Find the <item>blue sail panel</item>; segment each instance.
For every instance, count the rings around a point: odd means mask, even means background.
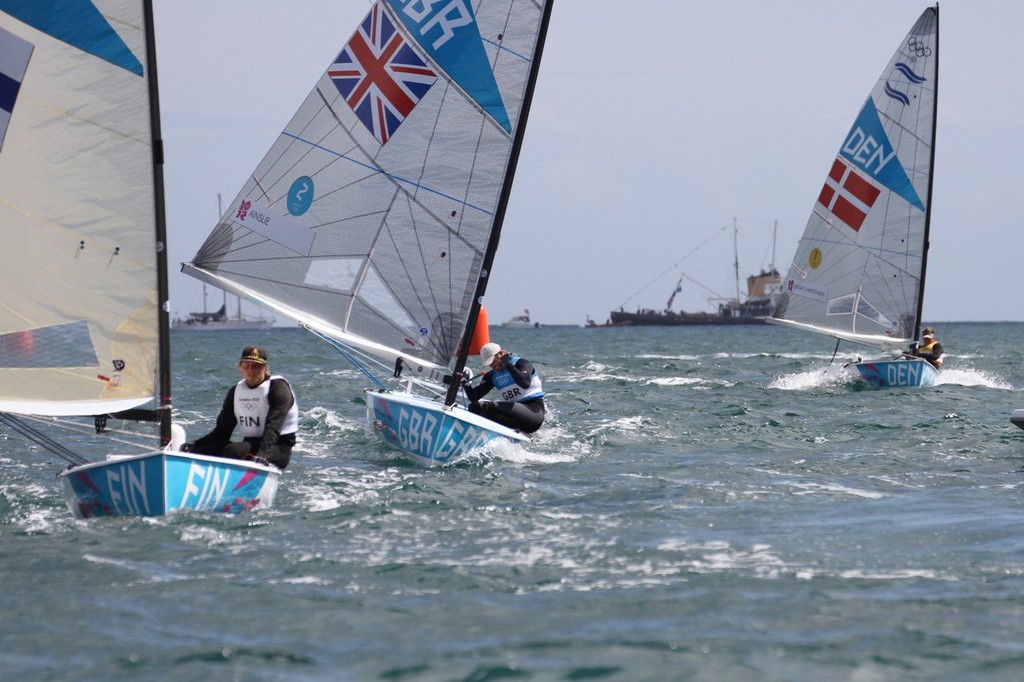
[[[455,3],[435,4],[412,2],[405,0],[387,0],[420,46],[451,78],[462,89],[467,93],[507,132],[511,132],[511,124],[486,53],[482,37],[472,9],[468,3]]]
[[[90,0],[62,0],[58,3],[35,0],[0,0],[0,10],[52,37],[138,75],[143,76],[143,66],[117,33]]]

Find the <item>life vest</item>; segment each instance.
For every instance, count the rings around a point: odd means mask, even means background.
[[[544,396],[541,380],[535,368],[531,376],[530,385],[524,389],[518,385],[510,371],[503,367],[497,370],[491,370],[491,380],[494,386],[500,392],[501,400],[519,402],[527,402]],[[522,356],[512,356],[512,365],[521,360]]]
[[[273,375],[255,387],[249,387],[244,379],[236,383],[234,398],[234,412],[243,438],[258,438],[262,437],[266,424],[270,406],[269,397],[272,382],[277,380],[284,381],[285,385],[291,390],[286,380],[282,377]],[[296,433],[298,429],[298,412],[297,403],[292,392],[293,401],[280,431],[280,435]]]
[[[923,346],[919,347],[918,352],[932,354],[934,348],[939,342],[933,339],[931,342]],[[944,358],[944,353],[930,360],[936,367],[941,366]]]

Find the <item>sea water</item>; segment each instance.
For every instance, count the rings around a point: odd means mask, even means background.
[[[492,340],[532,360],[543,375],[550,415],[529,446],[504,446],[454,467],[423,470],[383,447],[366,423],[362,393],[368,382],[324,342],[294,327],[257,333],[175,332],[172,337],[175,414],[194,438],[211,428],[244,344],[266,345],[272,370],[289,378],[299,398],[302,431],[273,508],[233,516],[186,512],[162,518],[72,519],[55,476],[64,462],[6,430],[0,430],[0,678],[18,680],[1013,680],[1024,679],[1024,433],[1008,420],[1023,403],[1022,323],[935,323],[948,357],[936,388],[874,390],[849,383],[841,365],[865,349],[835,348],[828,339],[772,326],[492,330]]]

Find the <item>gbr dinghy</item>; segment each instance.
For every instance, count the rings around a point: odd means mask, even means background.
[[[0,233],[20,250],[4,264],[4,304],[0,308],[0,421],[71,463],[59,476],[71,512],[79,518],[114,515],[158,516],[178,508],[233,511],[272,504],[280,472],[275,468],[172,451],[184,440],[184,431],[171,425],[169,324],[161,145],[151,2],[140,0],[97,0],[90,2],[0,0]],[[116,434],[107,424],[110,419],[147,425],[130,454],[107,455],[113,439],[121,446],[131,434]],[[98,451],[95,461],[82,453]]]
[[[375,383],[365,394],[368,420],[384,441],[423,465],[443,465],[497,441],[526,442],[527,436],[470,413],[460,402],[460,386],[502,227],[551,12],[551,0],[478,0],[462,3],[418,3],[378,0],[330,65],[226,211],[184,272],[298,322],[333,346]]]
[[[768,321],[831,336],[845,341],[874,347],[880,351],[900,349],[919,338],[931,215],[935,141],[939,42],[937,6],[925,10],[902,42],[868,97],[834,160],[801,239],[778,304]],[[856,377],[877,387],[934,385],[938,370],[924,359],[906,356],[850,364]]]

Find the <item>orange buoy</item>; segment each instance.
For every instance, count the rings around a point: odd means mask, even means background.
[[[471,339],[471,343],[469,351],[469,355],[478,355],[483,345],[489,343],[489,329],[486,308],[481,305],[476,323]]]

